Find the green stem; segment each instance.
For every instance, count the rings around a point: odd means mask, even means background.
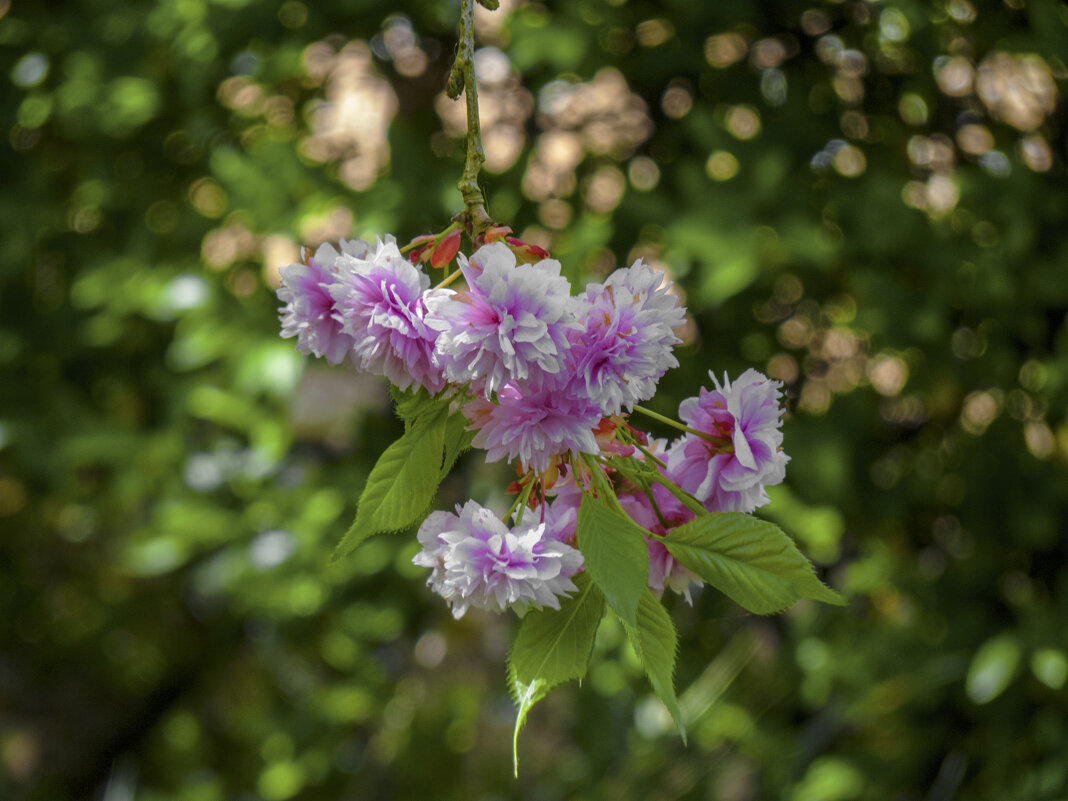
[[[447,287],[462,275],[462,271],[459,268],[432,288],[439,289]]]
[[[666,468],[667,464],[646,448],[636,441],[631,444],[649,459],[662,468]]]
[[[527,503],[535,480],[532,476],[529,482],[524,486],[517,501],[517,505],[513,505],[513,510],[518,510],[516,515],[515,526],[521,525],[523,515],[527,507]],[[512,512],[510,510],[509,518]]]
[[[658,475],[652,478],[657,483],[664,487],[689,509],[699,516],[707,515],[708,511],[691,495],[662,475]]]
[[[675,428],[681,431],[695,435],[705,440],[714,444],[719,448],[719,452],[731,452],[730,442],[725,438],[715,437],[705,432],[700,431],[685,425],[678,421],[660,414],[652,410],[640,405],[635,405],[634,410],[642,413],[660,422]]]
[[[426,240],[424,241],[411,242],[399,248],[399,249],[402,254],[405,254],[414,249],[421,246],[425,246],[428,242],[433,240]]]
[[[458,187],[463,198],[465,215],[471,226],[471,238],[476,239],[488,228],[492,226],[492,221],[485,207],[484,195],[478,184],[478,176],[485,159],[480,123],[474,65],[474,0],[461,0],[461,14],[457,55],[450,74],[447,90],[450,97],[457,99],[462,91],[466,94],[467,128],[467,145],[465,165]]]
[[[666,532],[671,528],[671,527],[664,517],[655,499],[654,494],[650,489],[642,489],[645,495],[649,501],[660,524]]]
[[[601,457],[590,454],[582,454],[591,470],[592,479],[603,502],[620,513],[628,516],[603,469],[607,464]]]
[[[453,222],[445,229],[435,234],[418,237],[413,241],[399,248],[400,252],[404,254],[416,248],[425,246],[432,242],[435,246],[441,242],[444,237],[460,226],[460,222]]]
[[[592,489],[596,489],[603,497],[602,499],[607,503],[607,497],[614,494],[611,490],[603,473],[599,459],[595,455],[585,453],[581,455],[590,470]]]
[[[519,505],[522,498],[520,493],[513,502],[505,516],[504,521],[506,524],[512,517]]]

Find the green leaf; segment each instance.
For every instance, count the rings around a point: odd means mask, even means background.
[[[435,398],[423,387],[413,390],[402,391],[390,383],[389,391],[395,405],[395,411],[404,423],[406,433],[422,417],[430,413],[439,411],[448,406],[448,401],[443,398]]]
[[[757,614],[769,614],[781,611],[803,597],[843,606],[848,601],[822,583],[816,575],[811,564],[800,552],[789,537],[776,525],[747,514],[727,512],[704,515],[674,529],[661,540],[671,554],[703,580],[720,590],[741,606]]]
[[[371,471],[359,502],[356,518],[335,552],[335,559],[347,554],[371,536],[381,532],[402,530],[413,524],[432,501],[440,480],[440,468],[445,441],[446,423],[446,407],[440,407],[436,411],[421,415],[407,432],[384,451]]]
[[[446,477],[459,457],[470,448],[476,432],[467,430],[469,423],[466,417],[461,412],[456,412],[448,417],[445,434],[445,453],[440,475],[442,479]]]
[[[665,705],[675,722],[684,743],[686,739],[685,728],[678,705],[674,685],[674,674],[677,652],[677,634],[670,616],[660,603],[647,588],[641,598],[637,612],[637,626],[622,623],[654,689]]]
[[[604,613],[604,597],[584,572],[575,577],[574,582],[579,591],[568,598],[562,599],[560,610],[545,609],[529,611],[524,617],[508,657],[509,681],[518,709],[513,739],[513,755],[516,774],[518,770],[518,735],[530,709],[555,686],[585,676],[597,629]]]
[[[584,493],[577,519],[577,541],[579,549],[583,554],[586,571],[603,593],[609,605],[624,622],[633,626],[637,625],[637,611],[640,600],[648,585],[649,566],[647,545],[642,535],[643,530],[622,512],[608,507],[590,495]]]
[[[626,478],[630,483],[643,490],[649,490],[658,474],[655,468],[646,462],[641,461],[628,457],[612,457],[607,460],[609,465],[620,475]]]

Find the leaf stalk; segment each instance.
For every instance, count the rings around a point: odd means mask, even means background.
[[[713,444],[719,453],[728,453],[733,452],[733,446],[729,439],[721,437],[717,437],[685,425],[678,421],[660,414],[641,405],[635,405],[633,409],[653,419],[684,432],[692,434]]]

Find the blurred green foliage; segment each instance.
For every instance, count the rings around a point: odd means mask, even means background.
[[[853,601],[847,610],[802,603],[777,618],[754,618],[711,591],[673,607],[682,649],[676,678],[691,745],[683,748],[615,623],[602,627],[588,682],[556,691],[530,714],[519,782],[510,777],[511,706],[502,669],[514,621],[473,613],[456,623],[410,562],[414,536],[378,537],[341,562],[329,562],[375,456],[400,432],[382,384],[306,360],[278,338],[272,280],[300,244],[392,232],[402,239],[442,228],[457,207],[462,146],[435,113],[454,43],[455,2],[163,0],[139,3],[0,1],[1,98],[0,197],[0,797],[43,799],[715,799],[1063,799],[1068,796],[1068,586],[1064,522],[1068,517],[1068,265],[1065,103],[1068,14],[1057,0],[708,3],[638,0],[509,3],[480,31],[507,58],[518,150],[484,177],[491,213],[554,252],[575,282],[641,256],[673,270],[696,324],[654,405],[667,413],[716,373],[756,366],[786,380],[796,405],[786,427],[790,474],[768,511]],[[502,475],[472,455],[440,492],[440,508],[466,498],[499,500]]]

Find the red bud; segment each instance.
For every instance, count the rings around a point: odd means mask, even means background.
[[[610,417],[603,417],[598,424],[593,430],[596,435],[613,434],[617,426],[616,422]]]
[[[549,252],[539,246],[526,242],[514,237],[507,237],[505,240],[522,260],[531,263],[539,261],[550,257]]]
[[[507,226],[500,226],[489,229],[485,232],[483,236],[484,243],[491,243],[499,240],[503,238],[508,234],[512,233],[512,229]]]
[[[641,445],[646,446],[648,445],[648,438],[645,433],[629,425],[630,423],[626,424],[627,429],[631,432],[634,437]]]
[[[414,264],[425,262],[430,258],[431,251],[433,248],[433,241],[412,251],[409,255],[410,261]]]
[[[442,239],[433,250],[430,259],[431,266],[435,268],[444,268],[451,262],[458,252],[461,240],[462,232],[458,229],[452,231],[444,237]]]
[[[432,241],[435,238],[433,234],[429,234],[425,235],[421,235],[413,238],[405,248],[410,249],[418,245]]]

